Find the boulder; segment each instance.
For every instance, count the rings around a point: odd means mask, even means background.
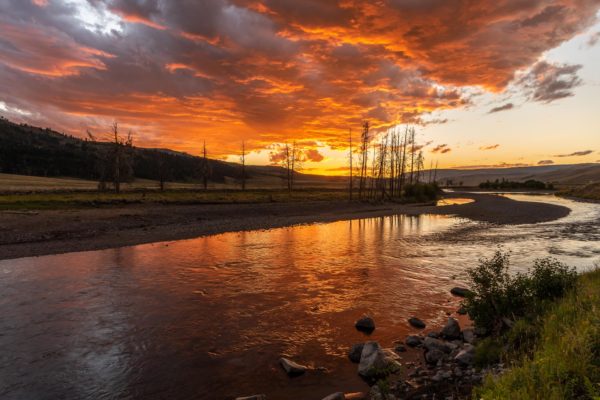
[[[408,351],[407,350],[405,346],[400,344],[401,345],[397,345],[394,350],[395,350],[396,353],[400,353]]]
[[[419,329],[423,329],[427,326],[426,325],[423,321],[418,318],[414,317],[412,317],[408,319],[409,324],[414,327]]]
[[[377,342],[368,342],[364,344],[358,369],[358,372],[362,377],[370,379],[384,377],[396,371],[400,368],[400,364],[397,361],[397,356],[391,351],[382,349]]]
[[[365,316],[356,321],[355,326],[357,330],[364,332],[369,333],[373,332],[375,328],[375,324],[373,319],[371,317]]]
[[[455,287],[450,290],[451,294],[461,297],[466,297],[472,293],[469,289],[461,287]]]
[[[289,376],[296,376],[301,375],[306,372],[307,368],[307,367],[296,363],[286,358],[282,357],[279,361],[281,365],[286,372]]]
[[[473,329],[469,328],[462,330],[462,333],[464,342],[471,344],[473,344],[475,341],[475,334]]]
[[[461,332],[460,327],[457,320],[453,318],[449,318],[447,323],[444,327],[441,332],[441,336],[446,339],[452,340],[461,338]]]
[[[322,400],[345,400],[346,398],[344,393],[342,392],[338,392],[329,395],[323,398]]]
[[[359,343],[361,344],[354,344],[350,350],[348,354],[348,356],[351,362],[355,363],[359,363],[361,358],[362,350],[363,352],[364,343]]]
[[[436,339],[439,338],[439,333],[437,332],[432,331],[427,334],[427,337],[434,338]]]
[[[441,340],[433,338],[427,337],[423,342],[423,346],[427,351],[435,350],[439,350],[446,354],[450,354],[457,346],[451,343]]]
[[[238,397],[234,400],[266,400],[266,395],[262,394],[258,394],[260,395],[255,395],[243,397]]]
[[[425,354],[425,359],[427,363],[434,365],[438,363],[439,361],[444,359],[446,355],[444,352],[438,349],[431,349],[433,350],[428,350]]]
[[[422,338],[422,337],[414,335],[410,335],[406,337],[405,344],[411,347],[416,347],[422,344],[423,339]]]
[[[470,345],[466,345],[454,358],[454,360],[462,366],[465,367],[471,366],[473,364],[475,355],[475,347]]]
[[[461,315],[466,315],[467,313],[467,309],[463,306],[461,306],[457,311],[458,314]]]

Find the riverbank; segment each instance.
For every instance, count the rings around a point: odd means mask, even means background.
[[[315,201],[308,199],[300,201],[229,204],[180,204],[136,203],[79,208],[39,209],[32,208],[0,210],[0,259],[6,259],[78,251],[95,250],[162,241],[176,240],[234,231],[268,229],[301,224],[330,222],[342,220],[377,217],[396,214],[417,215],[426,214],[449,215],[497,224],[518,224],[550,221],[569,215],[570,209],[546,203],[517,201],[496,195],[453,192],[446,194],[445,198],[471,198],[474,202],[440,207],[433,205],[409,205],[393,203],[375,204],[352,202],[340,199]]]
[[[591,202],[600,202],[600,183],[596,183],[582,187],[574,188],[562,191],[557,194],[559,195],[568,198]]]

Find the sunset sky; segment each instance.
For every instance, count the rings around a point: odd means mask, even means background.
[[[327,174],[342,173],[347,159],[348,129],[358,141],[362,120],[369,120],[376,134],[398,125],[415,125],[428,164],[439,160],[440,167],[460,167],[558,164],[600,161],[600,0],[479,0],[392,0],[370,1],[348,0],[113,0],[0,0],[0,116],[82,136],[88,131],[103,133],[114,120],[135,133],[135,145],[147,147],[164,147],[199,155],[204,139],[211,155],[237,162],[242,140],[251,151],[249,163],[268,164],[281,143],[296,141],[304,150],[304,171]]]

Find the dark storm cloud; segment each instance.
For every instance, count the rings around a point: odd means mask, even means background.
[[[585,156],[591,154],[595,151],[591,150],[584,150],[582,151],[577,151],[572,153],[566,154],[554,155],[554,157],[566,157]]]
[[[493,108],[488,112],[489,114],[498,112],[503,111],[510,110],[514,108],[514,104],[512,103],[506,103],[506,104],[496,107]]]
[[[583,65],[551,64],[545,61],[542,61],[535,64],[529,73],[518,81],[529,93],[531,100],[547,103],[573,95],[573,89],[581,84],[582,80],[578,77],[577,73]]]

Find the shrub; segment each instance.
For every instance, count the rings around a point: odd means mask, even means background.
[[[429,201],[436,200],[438,195],[439,191],[437,184],[433,183],[414,183],[410,184],[406,184],[404,187],[404,197],[410,201],[423,202]]]
[[[498,333],[504,325],[511,325],[513,321],[520,317],[539,311],[547,301],[561,297],[576,284],[577,275],[574,270],[554,259],[548,258],[536,260],[532,269],[526,274],[518,273],[510,275],[509,271],[510,255],[499,250],[489,259],[481,259],[478,266],[467,270],[472,292],[467,298],[464,304],[471,318],[477,326],[485,328],[489,332]]]

